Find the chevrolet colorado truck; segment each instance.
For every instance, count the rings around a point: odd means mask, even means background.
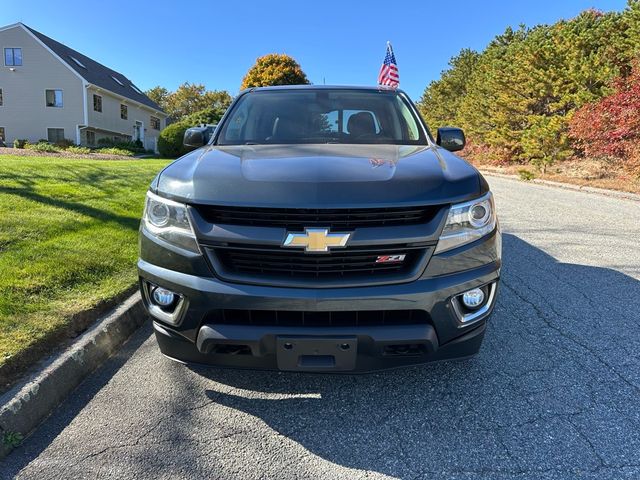
[[[361,372],[471,356],[478,352],[496,299],[501,263],[501,236],[492,196],[486,180],[473,166],[451,153],[465,147],[464,132],[450,127],[438,129],[435,141],[408,96],[400,90],[378,87],[284,86],[249,89],[240,93],[215,129],[194,128],[185,132],[185,145],[197,148],[169,165],[156,176],[148,190],[140,232],[139,280],[144,304],[151,317],[161,353],[181,362],[245,368],[322,372]]]

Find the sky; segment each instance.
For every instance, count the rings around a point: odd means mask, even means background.
[[[502,33],[507,26],[532,25],[571,18],[589,7],[605,11],[625,9],[626,0],[499,0],[445,2],[424,0],[406,1],[376,1],[324,0],[320,2],[263,0],[178,2],[138,0],[93,2],[70,0],[54,3],[49,0],[1,0],[0,26],[21,22],[67,45],[125,75],[144,90],[160,85],[172,90],[185,81],[204,84],[208,89],[227,90],[233,95],[237,94],[243,76],[259,56],[269,53],[287,53],[298,61],[313,84],[374,85],[384,56],[387,40],[393,45],[400,74],[400,85],[414,100],[418,99],[430,81],[437,79],[449,60],[463,48],[482,50],[495,35]]]

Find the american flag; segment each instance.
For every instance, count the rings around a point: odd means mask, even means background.
[[[399,75],[395,57],[390,42],[387,42],[387,46],[385,58],[378,77],[378,84],[388,86],[395,88],[399,86]]]

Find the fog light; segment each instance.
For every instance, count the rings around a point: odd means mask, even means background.
[[[164,307],[170,306],[174,302],[176,295],[172,292],[166,289],[159,287],[154,289],[152,294],[154,302],[158,305]]]
[[[485,296],[483,290],[479,288],[476,288],[466,292],[462,296],[462,302],[467,308],[474,309],[479,307],[483,304]]]

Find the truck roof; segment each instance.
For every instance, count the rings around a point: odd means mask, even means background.
[[[287,85],[275,86],[253,87],[243,90],[243,92],[250,91],[259,91],[282,90],[334,90],[338,89],[347,90],[357,90],[380,91],[395,91],[402,92],[402,90],[392,87],[379,85],[375,86],[335,85],[316,85],[311,84],[307,85]]]

